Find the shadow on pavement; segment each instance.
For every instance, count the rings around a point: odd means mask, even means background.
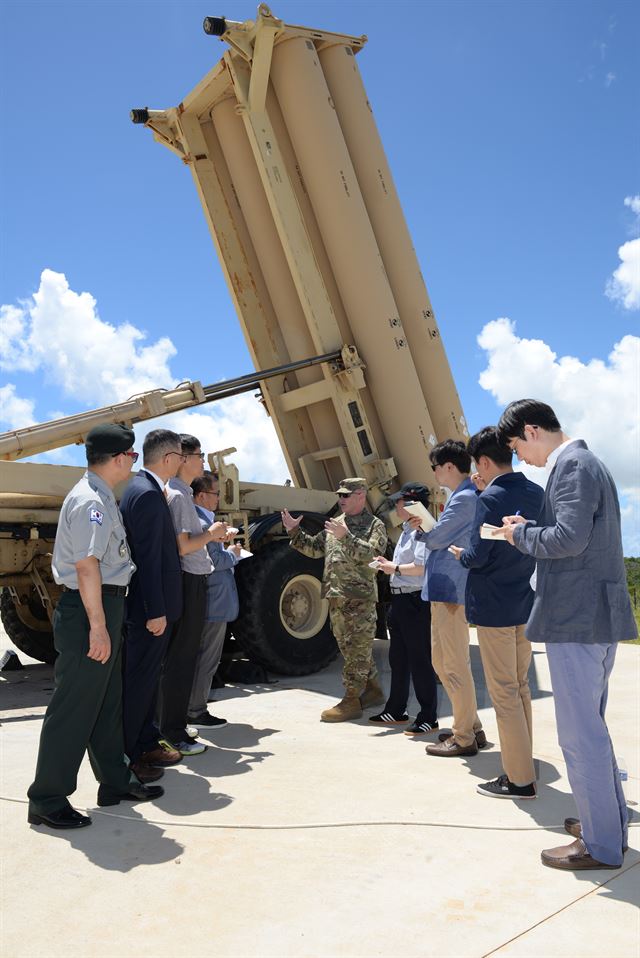
[[[89,810],[94,822],[91,827],[70,831],[57,831],[46,829],[47,835],[66,843],[83,854],[90,861],[103,870],[127,873],[140,866],[159,865],[179,858],[185,846],[164,834],[164,829],[148,822],[131,807],[119,806],[127,820],[113,817],[99,810]],[[40,832],[40,827],[30,826]]]

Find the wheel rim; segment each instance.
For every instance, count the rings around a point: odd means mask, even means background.
[[[318,579],[311,575],[298,575],[289,580],[280,596],[279,609],[281,622],[289,634],[298,639],[303,640],[313,638],[324,627],[328,614],[329,604],[327,600],[321,597],[321,585]]]

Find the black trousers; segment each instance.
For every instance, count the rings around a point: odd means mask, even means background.
[[[389,628],[391,640],[389,654],[389,661],[391,669],[391,688],[385,711],[400,717],[406,710],[411,680],[421,709],[416,720],[434,725],[437,721],[437,683],[431,660],[431,623],[430,604],[422,600],[419,592],[392,594]]]
[[[131,762],[137,762],[142,753],[153,750],[157,747],[160,736],[156,720],[158,693],[162,662],[165,657],[173,624],[169,623],[161,636],[155,636],[147,630],[145,622],[141,623],[128,620],[125,625],[123,652],[123,719],[125,751]]]
[[[42,727],[35,779],[28,792],[30,810],[40,815],[64,809],[70,804],[66,798],[76,790],[78,770],[87,751],[96,780],[117,794],[126,793],[130,782],[130,773],[125,763],[123,746],[121,652],[124,597],[102,594],[107,629],[111,640],[111,655],[105,665],[88,658],[89,638],[89,625],[84,606],[79,593],[64,592],[54,614],[54,641],[58,655],[55,665],[55,689],[47,710]]]
[[[167,651],[162,667],[159,695],[159,720],[161,736],[173,744],[185,741],[189,701],[197,662],[206,609],[207,576],[183,572],[183,615],[173,626],[169,639]]]

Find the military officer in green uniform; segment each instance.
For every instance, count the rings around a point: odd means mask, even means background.
[[[132,451],[134,432],[122,425],[108,424],[94,427],[86,437],[87,471],[66,497],[61,510],[52,561],[53,576],[64,589],[54,615],[54,640],[58,655],[55,667],[55,689],[43,722],[35,779],[28,791],[29,803],[28,822],[53,828],[76,828],[91,825],[91,818],[74,810],[67,799],[77,788],[77,775],[86,750],[99,785],[98,805],[115,805],[122,799],[141,801],[159,797],[164,792],[160,786],[146,786],[132,778],[124,756],[122,722],[121,659],[123,607],[128,584],[135,569],[127,544],[123,522],[112,489],[128,477],[138,455]]]
[[[331,627],[344,659],[343,678],[345,695],[339,704],[322,712],[321,719],[327,722],[339,722],[360,717],[364,708],[381,704],[386,700],[378,681],[372,654],[372,646],[376,628],[376,603],[377,595],[376,572],[369,565],[375,557],[384,553],[387,543],[387,536],[384,524],[366,509],[367,482],[364,478],[354,477],[343,479],[337,490],[341,515],[326,521],[324,530],[312,536],[300,529],[301,516],[294,519],[286,509],[282,513],[283,526],[290,535],[293,548],[312,558],[325,556],[322,595],[328,599]]]

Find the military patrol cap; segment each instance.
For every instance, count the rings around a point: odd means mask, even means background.
[[[403,485],[399,491],[389,496],[390,501],[396,503],[401,499],[408,501],[418,501],[425,505],[429,503],[429,488],[418,482],[408,482]]]
[[[368,483],[366,478],[356,477],[342,479],[336,491],[337,494],[350,494],[361,489],[368,490]]]
[[[92,428],[86,436],[85,444],[87,455],[105,455],[122,453],[132,448],[135,441],[135,435],[133,430],[121,424],[103,424]]]

